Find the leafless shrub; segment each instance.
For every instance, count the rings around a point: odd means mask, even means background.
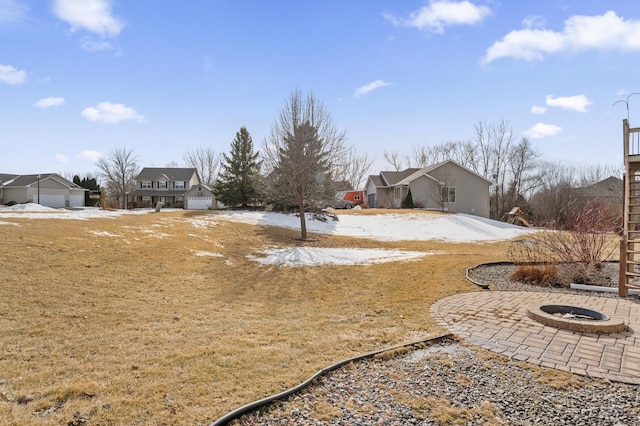
[[[602,204],[596,201],[588,201],[581,207],[572,210],[565,228],[551,231],[539,232],[529,240],[514,242],[508,250],[508,254],[515,263],[522,265],[562,265],[569,270],[569,280],[580,283],[589,283],[600,271],[604,262],[611,259],[617,247],[614,240],[615,220],[610,209],[605,208]]]

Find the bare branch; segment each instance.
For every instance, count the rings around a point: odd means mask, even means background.
[[[404,169],[404,165],[399,153],[397,150],[387,151],[385,150],[383,155],[386,162],[393,167],[395,171],[400,171],[400,170]]]
[[[217,179],[220,167],[220,154],[211,148],[200,147],[194,150],[186,152],[183,157],[186,166],[196,169],[203,183],[211,187]]]
[[[133,150],[128,150],[124,148],[116,148],[107,156],[100,157],[96,164],[99,170],[99,175],[103,180],[108,190],[109,197],[115,200],[122,208],[126,208],[126,195],[130,190],[134,189],[135,179],[139,171],[137,156],[133,155]]]

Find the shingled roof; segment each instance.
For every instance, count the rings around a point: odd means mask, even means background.
[[[197,172],[195,168],[152,168],[144,167],[136,178],[136,181],[154,181],[163,175],[167,177],[169,181],[188,181],[192,178],[193,174]]]
[[[0,174],[0,181],[2,181],[1,186],[10,187],[26,187],[34,185],[47,179],[52,179],[71,189],[83,189],[83,188],[56,173],[47,173],[43,174],[16,175],[8,174]]]
[[[613,176],[611,176],[605,179],[587,187],[579,188],[576,191],[578,196],[584,197],[601,198],[607,198],[615,200],[622,200],[623,196],[623,180]]]

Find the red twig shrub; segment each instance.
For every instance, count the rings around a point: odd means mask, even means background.
[[[610,260],[617,248],[615,233],[616,220],[611,211],[596,201],[589,201],[579,208],[574,208],[569,215],[570,219],[563,229],[539,232],[527,240],[515,242],[509,247],[508,254],[513,261],[520,265],[542,264],[549,265],[557,265],[562,264],[569,269],[570,281],[582,283],[589,283],[592,277],[599,272],[604,262]]]

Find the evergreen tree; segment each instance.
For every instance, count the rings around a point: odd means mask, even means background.
[[[414,202],[413,202],[411,190],[409,188],[408,193],[404,201],[403,206],[404,208],[413,209],[414,207]]]
[[[300,220],[301,240],[307,240],[305,209],[315,205],[318,201],[336,194],[332,179],[336,164],[340,164],[345,158],[345,150],[346,133],[337,130],[329,113],[322,102],[318,100],[310,93],[304,98],[300,91],[293,91],[287,101],[274,125],[263,150],[267,168],[270,172],[268,179],[270,196],[275,201],[291,206],[298,206]]]
[[[328,156],[318,135],[318,130],[307,121],[299,125],[294,125],[293,131],[283,136],[282,145],[278,151],[279,161],[278,166],[274,169],[270,179],[271,185],[272,198],[286,205],[304,206],[308,204],[311,205],[321,200],[333,198],[335,190],[328,163]]]
[[[223,161],[221,167],[221,173],[213,188],[213,191],[219,201],[229,206],[241,206],[245,207],[249,204],[256,202],[260,200],[260,193],[259,189],[260,177],[259,173],[261,164],[257,159],[260,153],[254,151],[252,138],[244,125],[236,134],[235,138],[231,144],[231,149],[229,155],[223,153]]]

